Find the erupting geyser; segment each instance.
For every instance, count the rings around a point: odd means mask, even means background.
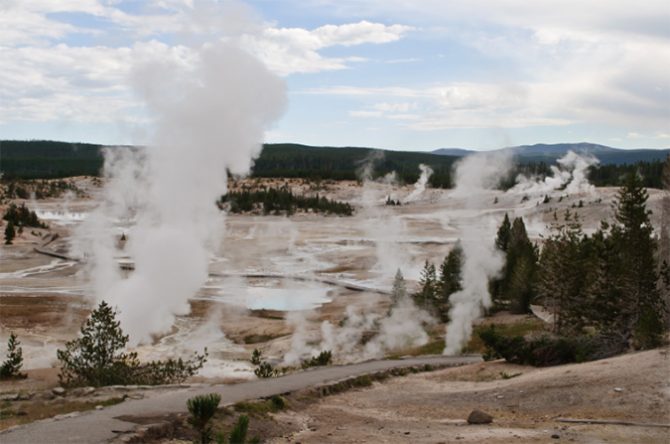
[[[214,203],[227,188],[227,173],[246,174],[261,150],[265,129],[282,114],[286,101],[284,83],[260,62],[228,40],[218,40],[166,57],[164,52],[143,52],[132,70],[132,84],[144,100],[153,119],[152,135],[144,156],[145,162],[130,175],[118,170],[105,171],[107,176],[124,180],[110,180],[105,191],[106,202],[98,208],[99,216],[90,218],[88,236],[107,236],[89,244],[96,300],[105,300],[119,308],[122,328],[130,334],[131,343],[147,342],[153,334],[164,333],[172,327],[175,316],[189,313],[188,301],[206,281],[210,256],[216,246],[222,225],[221,216]],[[136,222],[129,228],[126,250],[135,263],[135,271],[125,280],[108,269],[116,266],[113,256],[111,221],[127,216],[130,209]],[[125,162],[106,162],[107,167],[128,166]],[[111,206],[109,200],[122,200],[124,204]],[[99,229],[101,221],[107,224],[108,231]],[[92,232],[93,222],[99,225]],[[131,189],[131,198],[125,195]]]

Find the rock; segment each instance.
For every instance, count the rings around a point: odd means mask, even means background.
[[[6,393],[0,395],[0,401],[11,401],[18,400],[20,395],[19,393]]]
[[[552,434],[551,437],[553,439],[560,439],[560,435],[556,434]]]
[[[470,424],[490,424],[493,420],[492,416],[480,410],[476,409],[468,415],[467,422]]]
[[[24,393],[19,393],[17,397],[16,396],[16,400],[28,400],[32,399],[34,395],[33,393],[29,393],[23,392]]]
[[[624,391],[624,389],[620,387],[615,387],[614,390],[615,392],[620,393]]]
[[[66,391],[63,387],[56,387],[52,389],[52,392],[54,395],[61,396],[65,395]]]
[[[102,410],[104,407],[101,405],[96,405],[95,408],[95,410]]]

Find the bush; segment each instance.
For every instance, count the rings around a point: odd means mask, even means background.
[[[195,374],[204,364],[207,355],[206,348],[203,355],[196,354],[192,360],[170,359],[163,361],[153,361],[142,364],[137,358],[137,354],[133,352],[127,353],[123,351],[130,337],[124,334],[116,317],[117,312],[103,301],[91,314],[81,329],[79,338],[65,343],[65,350],[57,350],[57,357],[61,364],[59,379],[63,386],[96,386],[136,384],[153,385],[178,383]]]
[[[245,444],[248,430],[249,420],[248,415],[241,415],[235,425],[230,434],[229,441],[230,444]]]
[[[254,371],[254,374],[259,378],[268,378],[275,377],[279,375],[279,371],[272,366],[271,364],[266,361],[262,361],[257,367]]]
[[[252,358],[251,356],[250,362],[255,365],[260,365],[262,361],[262,352],[258,349],[254,349],[252,353]]]
[[[25,378],[26,374],[21,374],[20,370],[23,364],[22,349],[16,335],[12,332],[10,335],[8,342],[6,359],[0,367],[0,379]]]
[[[306,369],[312,367],[329,365],[332,360],[332,353],[329,349],[325,351],[323,351],[318,355],[313,357],[307,360],[302,361],[301,368]]]
[[[187,406],[191,416],[188,420],[191,425],[199,432],[200,436],[199,442],[202,444],[208,444],[211,440],[211,428],[208,424],[211,419],[215,414],[221,399],[220,395],[215,393],[205,395],[200,395],[187,400]]]
[[[479,336],[485,344],[487,348],[484,358],[488,360],[502,358],[511,363],[536,366],[549,366],[577,362],[583,362],[612,356],[622,351],[625,343],[607,336],[595,336],[561,337],[543,335],[536,338],[527,339],[521,336],[506,337],[498,333],[493,325],[479,332]]]

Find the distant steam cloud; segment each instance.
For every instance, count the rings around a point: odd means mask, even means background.
[[[433,170],[428,166],[420,163],[419,168],[421,172],[420,177],[414,185],[414,190],[403,200],[407,203],[412,202],[416,200],[422,195],[426,188],[428,181],[433,173]]]
[[[573,151],[568,151],[563,157],[557,160],[558,166],[551,166],[552,174],[542,180],[521,175],[517,176],[517,185],[509,191],[513,192],[533,194],[548,193],[557,190],[564,190],[567,194],[584,193],[589,193],[594,190],[594,186],[589,183],[587,176],[588,168],[599,163],[598,159],[590,155],[578,154]]]

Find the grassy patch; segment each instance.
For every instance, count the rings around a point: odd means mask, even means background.
[[[233,407],[237,412],[244,413],[251,415],[263,415],[269,413],[275,413],[287,407],[287,402],[284,397],[276,395],[270,398],[257,401],[245,401],[236,403]]]

